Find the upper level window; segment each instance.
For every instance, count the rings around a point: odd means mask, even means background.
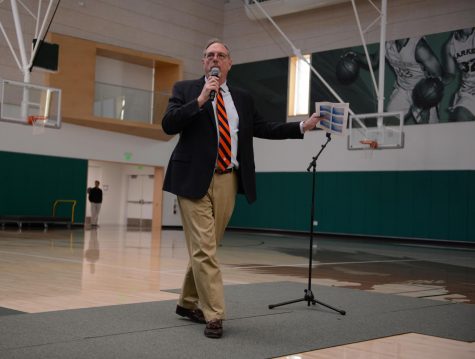
[[[309,111],[310,80],[310,67],[308,64],[311,58],[309,54],[303,56],[308,63],[296,56],[291,57],[290,62],[289,77],[288,116],[308,115]]]

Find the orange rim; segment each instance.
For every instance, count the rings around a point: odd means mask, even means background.
[[[48,117],[44,116],[40,116],[30,115],[32,116],[28,116],[28,124],[33,125],[36,121],[40,121],[43,120],[43,121],[48,119]]]
[[[365,139],[366,140],[361,140],[360,143],[363,144],[370,145],[368,146],[372,149],[376,149],[378,148],[378,144],[377,141],[373,140]]]

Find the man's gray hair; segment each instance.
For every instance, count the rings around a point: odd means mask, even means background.
[[[222,44],[226,49],[228,51],[228,55],[230,55],[230,50],[228,46],[223,41],[218,38],[213,38],[209,40],[208,41],[203,51],[203,57],[206,53],[206,50],[212,45],[216,43]]]

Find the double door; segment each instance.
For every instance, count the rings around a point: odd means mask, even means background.
[[[153,199],[154,175],[128,175],[127,211],[127,226],[147,228],[151,228],[152,223]]]

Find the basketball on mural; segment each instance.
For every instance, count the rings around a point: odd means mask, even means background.
[[[346,54],[340,58],[336,65],[336,76],[338,80],[341,84],[348,85],[352,83],[357,79],[359,72],[360,67],[353,55]]]
[[[427,78],[419,81],[414,88],[412,94],[412,98],[414,105],[420,108],[424,109],[428,109],[437,105],[441,100],[443,96],[444,86],[441,80],[437,78]]]

